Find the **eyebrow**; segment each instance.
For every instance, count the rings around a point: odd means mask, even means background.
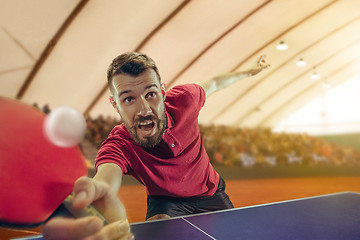
[[[125,90],[121,92],[120,92],[118,96],[119,96],[119,98],[124,94],[130,93],[133,91],[129,90]],[[145,90],[147,89],[151,89],[150,88],[154,87],[158,89],[158,86],[156,84],[152,84],[147,86],[146,85]]]

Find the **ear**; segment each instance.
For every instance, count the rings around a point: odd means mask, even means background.
[[[109,100],[114,109],[119,113],[119,111],[117,107],[117,104],[112,95],[111,97],[110,95]]]
[[[166,94],[166,87],[165,83],[162,83],[161,86],[161,90],[163,97],[164,101],[165,100]]]

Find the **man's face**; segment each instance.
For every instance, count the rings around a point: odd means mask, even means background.
[[[152,147],[156,145],[161,141],[163,133],[166,127],[166,119],[164,97],[158,77],[154,70],[149,69],[138,76],[134,77],[129,75],[121,74],[113,76],[112,89],[113,96],[112,101],[113,106],[119,113],[125,126],[133,139],[139,144],[144,147]]]

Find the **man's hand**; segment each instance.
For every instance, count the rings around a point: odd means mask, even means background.
[[[102,222],[99,218],[95,217],[87,217],[76,219],[72,219],[66,218],[59,217],[52,219],[44,226],[43,231],[43,235],[45,239],[50,240],[61,240],[84,239],[88,240],[95,239],[116,239],[123,240],[134,239],[134,237],[129,231],[129,225],[127,221],[122,220],[109,224],[104,227]]]
[[[254,66],[249,70],[248,71],[249,75],[252,76],[256,75],[257,74],[262,71],[262,70],[267,68],[270,67],[270,63],[269,65],[266,61],[266,55],[261,55],[263,56],[260,56],[258,60],[256,62]]]
[[[92,204],[102,213],[107,220],[112,223],[105,226],[100,218],[93,216],[75,219],[56,217],[48,221],[44,226],[42,231],[45,239],[67,239],[85,239],[89,240],[94,239],[118,239],[122,240],[135,238],[130,232],[129,224],[126,218],[125,209],[114,191],[105,182],[99,181],[85,177],[81,177],[75,182],[72,203],[74,208],[80,209]]]

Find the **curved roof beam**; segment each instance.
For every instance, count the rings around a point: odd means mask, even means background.
[[[134,51],[140,51],[140,49],[144,47],[151,38],[164,26],[182,10],[191,0],[184,0],[171,14],[170,12],[169,16],[164,19],[153,31],[148,34],[146,38],[136,47]],[[92,109],[96,104],[102,96],[106,91],[107,91],[108,87],[106,83],[104,86],[94,99],[89,105],[84,112],[84,115],[87,115]]]
[[[191,61],[171,80],[169,81],[168,86],[169,87],[183,74],[211,48],[215,45],[222,39],[236,28],[250,17],[271,2],[271,0],[268,0],[268,1],[264,3],[257,8],[255,9],[243,18],[240,20],[233,26],[225,32],[219,37],[205,48]]]
[[[90,0],[81,0],[62,25],[54,36],[47,45],[43,52],[42,53],[24,82],[16,96],[17,99],[21,99],[24,95],[31,84],[34,78],[51,53],[54,48],[59,40],[65,32],[76,17],[89,1]]]
[[[256,52],[249,56],[233,68],[231,71],[235,71],[237,69],[247,61],[254,56],[259,54],[261,52],[268,46],[270,45],[289,32],[319,13],[332,5],[338,1],[334,0],[328,4],[309,15],[280,34],[272,39],[263,46],[259,48]],[[229,109],[238,101],[246,95],[250,93],[252,89],[253,89],[261,83],[266,78],[263,78],[254,84],[250,87],[242,94],[236,98],[235,99],[231,104],[229,104],[218,113],[215,117],[210,120],[210,123],[212,123],[216,120],[217,116],[220,116]],[[274,72],[279,69],[277,69],[272,72]]]
[[[262,127],[265,126],[266,122],[268,121],[280,112],[285,108],[293,103],[294,101],[302,96],[314,88],[318,85],[319,85],[319,82],[315,82],[315,83],[311,85],[302,91],[295,95],[290,99],[285,102],[265,118],[262,120],[258,126]],[[360,61],[360,57],[356,57],[358,58],[353,59],[345,64],[336,69],[332,72],[325,78],[320,82],[324,82],[331,76],[333,76],[337,74],[354,65]],[[341,83],[344,80],[340,80]]]
[[[291,58],[285,62],[289,62],[293,60],[302,53],[311,48],[315,46],[319,43],[321,42],[325,39],[338,32],[343,28],[351,24],[360,19],[360,18],[356,18],[345,24],[336,29],[322,38],[318,40],[304,49],[297,53]],[[288,82],[287,83],[267,97],[260,103],[257,105],[261,106],[266,102],[273,97],[278,93],[298,79],[301,76],[299,76]],[[323,62],[316,64],[316,66],[320,66],[322,64],[326,61],[337,55],[343,51],[351,46],[356,44],[359,40],[356,41],[342,48],[341,50],[334,53],[325,60]],[[254,110],[250,110],[241,118],[236,121],[236,125],[238,125],[242,123],[253,111]],[[272,74],[279,70],[282,66],[279,66],[278,68],[274,70],[271,74]],[[306,74],[306,72],[305,72],[300,75]]]

